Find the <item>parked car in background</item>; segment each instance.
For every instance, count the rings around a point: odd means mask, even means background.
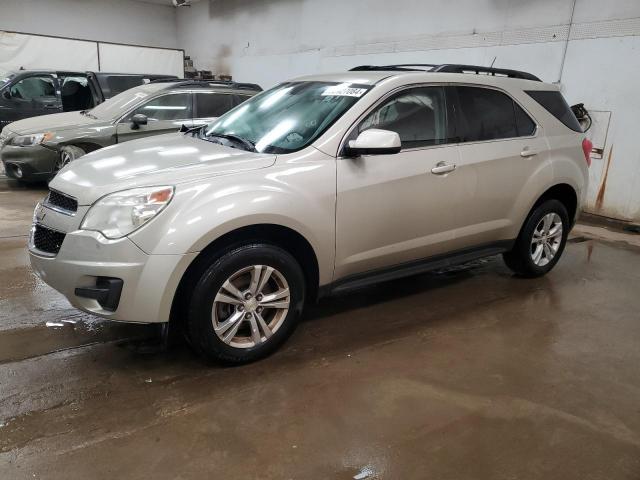
[[[357,71],[303,77],[280,85],[251,99],[203,129],[115,146],[69,164],[51,181],[49,196],[36,208],[29,246],[32,270],[81,309],[109,319],[144,323],[181,321],[192,346],[205,358],[237,363],[258,359],[277,348],[293,330],[306,300],[501,253],[508,267],[523,277],[543,276],[557,264],[587,191],[590,143],[556,85],[545,83],[527,72],[461,65],[360,67]]]
[[[89,109],[126,90],[159,79],[178,78],[170,75],[61,71],[37,70],[18,70],[16,71],[0,72],[0,131],[8,124],[15,121],[36,116]]]
[[[0,135],[0,154],[7,176],[25,182],[47,180],[66,164],[88,153],[110,145],[148,136],[177,131],[183,126],[188,128],[209,123],[262,90],[258,85],[232,82],[183,80],[160,80],[136,87],[119,94],[92,109],[44,116],[22,120],[6,126]]]

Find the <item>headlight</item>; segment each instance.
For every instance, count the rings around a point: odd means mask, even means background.
[[[174,186],[160,186],[139,188],[118,192],[108,195],[99,200],[90,208],[81,225],[81,229],[99,231],[106,237],[112,239],[121,238],[131,233],[152,219],[166,207],[174,195]]]
[[[44,133],[34,134],[30,135],[18,136],[13,137],[9,140],[9,144],[15,146],[28,146],[40,144],[53,138],[55,133],[51,132],[46,132]]]

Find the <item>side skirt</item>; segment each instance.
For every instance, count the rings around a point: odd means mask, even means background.
[[[511,250],[516,240],[507,240],[426,258],[421,260],[404,263],[387,268],[379,269],[352,275],[320,287],[318,297],[320,298],[345,292],[351,290],[363,288],[379,283],[419,274],[434,270],[461,264],[471,261],[503,253]]]

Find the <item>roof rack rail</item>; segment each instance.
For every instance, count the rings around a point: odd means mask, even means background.
[[[400,64],[396,65],[387,65],[383,66],[369,65],[364,65],[355,67],[349,70],[351,71],[417,71],[432,71],[433,68],[439,66],[434,64]]]
[[[434,67],[432,71],[436,72],[457,73],[465,73],[484,74],[494,76],[505,76],[511,78],[516,78],[536,81],[541,82],[540,78],[530,73],[516,70],[479,66],[475,65],[455,64],[445,64]]]
[[[258,91],[262,91],[262,89],[259,85],[251,83],[246,83],[222,80],[192,79],[185,78],[181,79],[161,78],[163,79],[153,80],[149,83],[177,83],[176,87],[200,86],[201,87],[220,85],[218,86],[226,86],[230,88],[237,89],[251,90]]]
[[[387,65],[383,66],[365,65],[354,67],[349,71],[422,71],[448,73],[467,73],[482,74],[494,76],[502,76],[537,81],[541,81],[539,78],[529,73],[515,70],[462,64],[443,64],[439,65],[429,64],[399,64],[397,65]]]

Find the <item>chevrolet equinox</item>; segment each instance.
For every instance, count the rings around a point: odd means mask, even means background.
[[[546,275],[558,262],[587,188],[590,144],[557,87],[525,72],[460,65],[418,66],[362,66],[345,73],[308,76],[285,82],[248,100],[206,126],[182,133],[157,136],[103,148],[68,164],[51,182],[49,195],[36,208],[28,247],[34,271],[78,308],[109,319],[143,323],[180,321],[193,348],[204,357],[229,363],[249,362],[273,352],[292,332],[306,302],[325,295],[500,253],[507,265],[521,277]]]

